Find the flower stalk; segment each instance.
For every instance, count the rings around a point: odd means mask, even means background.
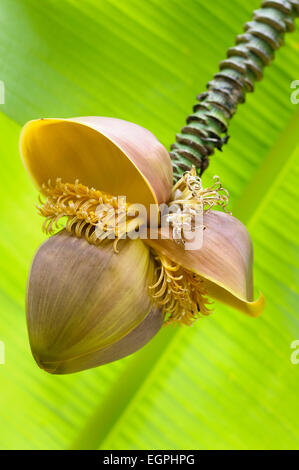
[[[227,51],[227,58],[220,62],[219,69],[207,86],[207,91],[197,96],[198,103],[194,105],[192,114],[187,117],[186,124],[176,136],[176,143],[172,144],[170,154],[173,166],[174,182],[178,181],[184,172],[190,170],[194,164],[200,175],[206,170],[209,164],[209,157],[214,153],[215,149],[221,150],[223,145],[228,142],[228,124],[235,113],[239,104],[245,102],[246,92],[254,92],[254,83],[263,79],[263,70],[265,66],[269,65],[274,58],[274,53],[282,46],[285,33],[293,31],[295,18],[299,16],[299,0],[264,0],[260,8],[254,12],[253,19],[245,24],[243,34],[237,36],[236,45]]]

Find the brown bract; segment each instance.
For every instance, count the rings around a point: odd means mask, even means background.
[[[144,241],[158,253],[161,253],[179,265],[201,277],[205,281],[204,285],[209,296],[233,307],[251,316],[258,316],[264,308],[264,298],[262,293],[257,301],[253,301],[253,252],[252,243],[247,229],[240,221],[229,214],[217,211],[205,213],[203,218],[205,229],[203,235],[203,246],[197,250],[185,250],[183,245],[179,245],[172,238],[164,239],[163,229],[159,229],[159,239],[148,239]]]
[[[39,366],[48,372],[58,374],[70,373],[98,366],[121,358],[134,352],[145,344],[157,333],[163,322],[163,316],[158,307],[154,305],[148,291],[148,285],[153,282],[154,263],[150,256],[149,249],[139,240],[122,240],[119,254],[114,253],[111,241],[104,242],[99,248],[63,231],[47,240],[38,250],[33,261],[28,283],[27,298],[27,319],[30,343],[33,354]]]

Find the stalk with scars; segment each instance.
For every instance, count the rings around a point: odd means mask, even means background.
[[[38,210],[45,219],[43,227],[51,236],[38,250],[33,260],[28,280],[26,301],[27,321],[31,350],[38,365],[46,371],[55,374],[73,373],[117,360],[134,352],[144,345],[165,325],[172,323],[190,325],[197,319],[211,313],[210,298],[229,305],[250,316],[257,317],[264,309],[265,299],[261,293],[257,300],[253,300],[253,251],[250,237],[244,225],[225,210],[229,196],[217,179],[211,187],[203,189],[199,175],[206,168],[209,154],[228,140],[218,136],[224,130],[223,117],[232,117],[232,103],[228,114],[229,100],[235,105],[243,99],[239,84],[246,88],[251,68],[247,66],[241,74],[241,60],[237,60],[241,78],[228,73],[228,67],[234,68],[233,57],[225,66],[227,72],[218,73],[208,92],[199,97],[200,104],[178,136],[170,154],[151,132],[135,124],[118,119],[101,117],[84,117],[68,119],[42,119],[31,121],[23,127],[20,142],[20,152],[26,168],[40,191]],[[188,206],[188,213],[191,218],[202,210],[204,230],[202,247],[195,250],[185,250],[184,243],[179,243],[174,234],[181,226],[181,221],[173,215],[171,220],[173,231],[164,232],[164,226],[158,226],[156,237],[136,238],[127,236],[148,224],[148,220],[134,211],[134,204],[141,204],[147,209],[159,211],[159,204]],[[248,34],[234,53],[246,63],[246,44],[252,59],[261,60],[249,47],[251,39]],[[117,223],[111,224],[111,214],[107,209],[107,204],[117,216]],[[298,2],[290,2],[293,14]],[[193,231],[202,229],[193,222]],[[219,205],[223,210],[212,210]]]

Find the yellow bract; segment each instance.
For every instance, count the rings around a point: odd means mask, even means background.
[[[116,196],[126,196],[129,202],[142,204],[147,207],[151,204],[156,204],[167,201],[170,194],[172,182],[172,167],[168,152],[150,132],[139,126],[119,119],[96,117],[85,117],[70,119],[41,119],[28,122],[23,129],[20,141],[20,151],[26,168],[39,188],[50,179],[53,183],[58,178],[67,183],[73,183],[78,179],[82,184]]]

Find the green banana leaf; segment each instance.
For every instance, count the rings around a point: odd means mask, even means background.
[[[5,84],[5,104],[0,105],[1,210],[0,225],[0,340],[5,346],[5,363],[0,365],[0,448],[8,449],[299,449],[299,403],[298,399],[299,365],[291,362],[291,343],[299,338],[298,287],[298,208],[299,106],[291,103],[291,82],[299,77],[299,31],[288,35],[286,42],[255,91],[239,109],[230,127],[231,140],[222,153],[215,153],[204,177],[205,184],[217,173],[230,193],[230,208],[247,226],[252,236],[255,249],[255,286],[266,295],[267,305],[261,318],[251,319],[218,303],[212,316],[198,321],[193,327],[166,327],[141,351],[121,361],[70,376],[51,376],[40,370],[32,358],[27,337],[24,302],[27,273],[35,251],[44,237],[41,231],[41,218],[34,212],[37,193],[23,167],[18,154],[18,140],[21,127],[27,120],[40,117],[67,117],[85,115],[113,116],[137,123],[150,129],[168,149],[191,109],[195,97],[218,70],[218,63],[259,4],[259,0],[183,0],[0,0],[0,79]]]

